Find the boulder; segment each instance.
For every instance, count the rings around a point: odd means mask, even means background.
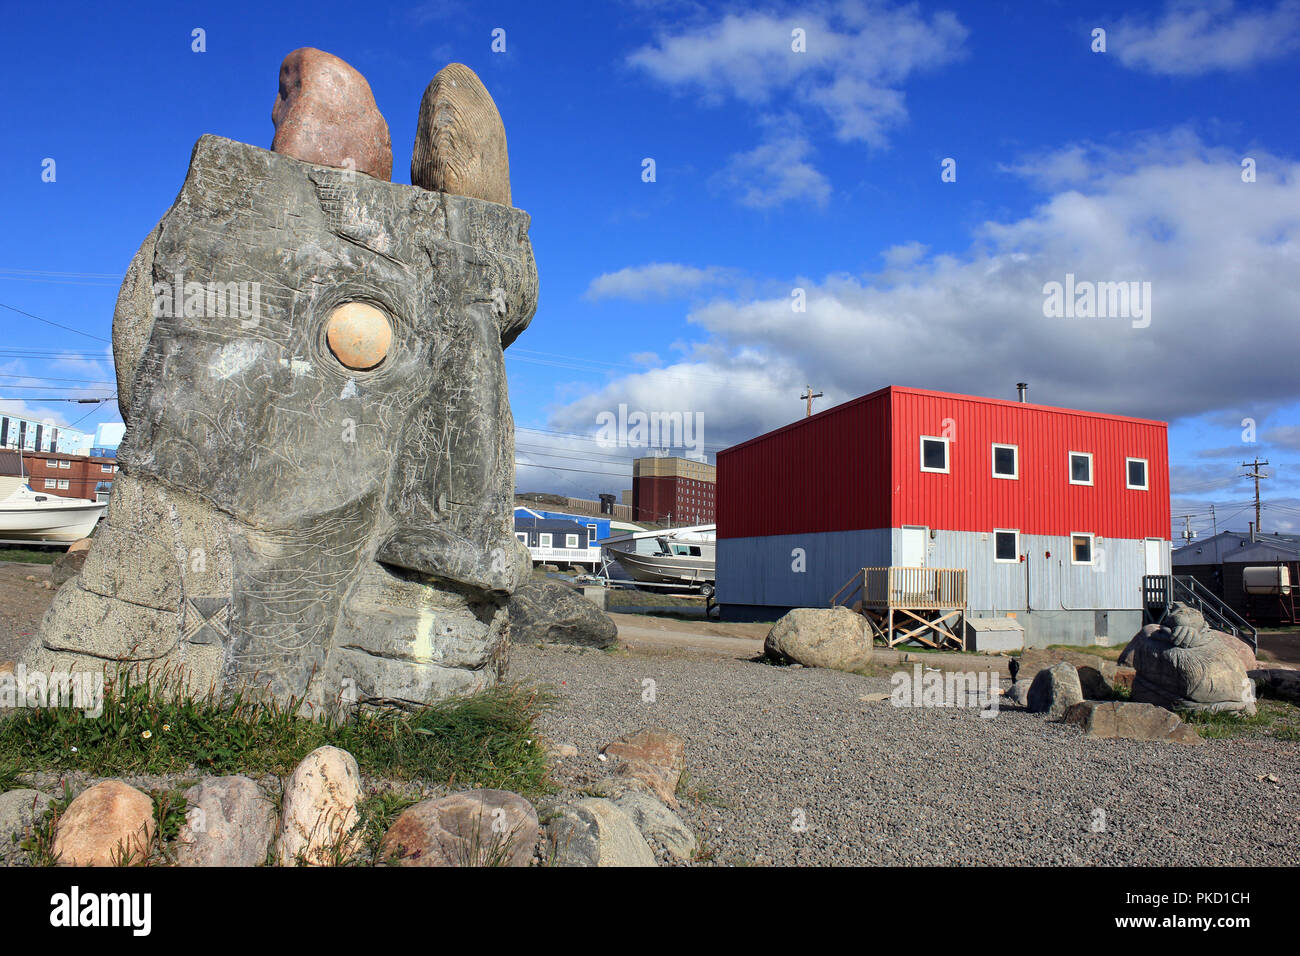
[[[360,73],[340,58],[314,48],[301,48],[288,53],[280,67],[279,89],[272,113],[275,132],[271,150],[311,164],[354,170],[388,182],[391,178],[392,154],[389,127],[378,109],[368,83]]]
[[[632,790],[628,790],[613,800],[614,804],[628,816],[647,843],[654,847],[661,847],[678,860],[686,861],[693,858],[698,848],[698,843],[694,834],[678,815],[648,793]]]
[[[438,72],[425,90],[420,106],[411,164],[411,184],[425,189],[475,198],[508,206],[512,204],[506,135],[501,117],[492,97],[472,69],[460,63],[451,63]]]
[[[72,801],[57,823],[52,851],[61,865],[80,866],[111,866],[140,864],[147,858],[155,830],[154,807],[152,799],[144,793],[117,780],[107,780],[87,789]]]
[[[524,583],[515,590],[508,603],[511,641],[520,644],[543,643],[559,643],[604,648],[613,645],[617,639],[617,627],[610,617],[572,588],[554,581],[532,580]]]
[[[324,746],[308,754],[295,770],[285,788],[277,854],[281,866],[326,866],[344,863],[361,849],[362,837],[356,826],[358,820],[357,805],[361,792],[360,772],[356,761],[348,752],[331,746]]]
[[[1131,696],[1134,702],[1150,703],[1170,709],[1209,711],[1231,710],[1251,714],[1255,712],[1253,687],[1240,657],[1223,639],[1237,640],[1229,635],[1215,636],[1198,610],[1176,603],[1161,625],[1147,625],[1133,638],[1121,654],[1119,663],[1136,669]]]
[[[1259,683],[1262,689],[1272,696],[1300,703],[1300,671],[1286,668],[1257,668],[1250,671],[1248,676]]]
[[[1067,661],[1061,661],[1039,671],[1035,676],[1026,696],[1026,707],[1032,712],[1044,712],[1054,718],[1063,717],[1069,707],[1084,700],[1077,667]]]
[[[1097,738],[1121,738],[1139,740],[1160,740],[1186,744],[1197,744],[1202,740],[1194,728],[1186,724],[1174,713],[1149,703],[1139,703],[1089,700],[1072,705],[1065,715],[1065,722],[1081,726],[1087,736]]]
[[[607,755],[619,758],[624,762],[616,768],[615,774],[638,780],[650,788],[664,803],[674,807],[678,806],[675,793],[685,766],[685,740],[678,735],[660,728],[652,728],[616,740],[606,745],[601,752]]]
[[[1131,693],[1134,680],[1136,676],[1136,670],[1129,666],[1115,666],[1108,677],[1113,689],[1123,689]]]
[[[408,866],[529,866],[539,833],[538,815],[532,805],[521,796],[507,791],[478,789],[418,803],[402,813],[388,830],[381,845],[381,858],[390,864]]]
[[[1111,686],[1101,668],[1086,665],[1076,667],[1084,700],[1110,700],[1113,695]]]
[[[250,867],[261,866],[266,862],[268,851],[276,836],[278,820],[273,803],[254,781],[244,776],[227,776],[207,779],[188,789],[184,795],[187,802],[186,821],[177,835],[176,865],[187,866]]]
[[[545,827],[552,863],[557,866],[652,867],[657,865],[653,852],[628,815],[610,800],[602,798],[585,798],[571,805],[563,806]]]
[[[870,662],[873,649],[865,619],[846,607],[840,606],[832,608],[797,608],[789,612],[774,624],[765,639],[764,650],[769,657],[781,661],[798,663],[807,666],[852,671],[860,670]]]
[[[1028,697],[1032,681],[1025,679],[1019,679],[1003,692],[1004,698],[1021,707],[1028,707]]]
[[[15,789],[0,794],[0,866],[18,864],[24,854],[18,845],[29,836],[35,825],[41,821],[52,799],[49,795],[30,789]]]

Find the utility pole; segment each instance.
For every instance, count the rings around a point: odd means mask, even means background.
[[[807,385],[805,394],[800,396],[801,399],[806,399],[807,403],[806,417],[811,417],[812,413],[812,403],[814,398],[823,397],[824,392],[820,392],[813,393],[811,384]]]
[[[1180,516],[1174,516],[1184,519],[1184,528],[1182,535],[1185,540],[1185,544],[1190,544],[1190,542],[1195,536],[1195,534],[1190,527],[1190,520],[1193,515],[1188,514]]]
[[[1258,471],[1261,466],[1270,464],[1267,460],[1262,461],[1256,456],[1255,460],[1249,463],[1243,462],[1242,467],[1254,469],[1241,477],[1253,478],[1254,482],[1255,510],[1255,519],[1254,528],[1257,535],[1262,533],[1261,516],[1260,489],[1259,483],[1262,478],[1267,478],[1271,476]]]
[[[1213,528],[1213,534],[1217,539],[1217,518],[1215,512],[1215,508],[1212,503],[1209,510],[1211,515]],[[1216,553],[1217,551],[1217,543],[1216,545]]]

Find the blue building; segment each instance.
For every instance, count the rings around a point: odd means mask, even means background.
[[[601,564],[601,549],[596,542],[610,535],[610,519],[606,517],[587,516],[540,510],[519,506],[514,509],[514,529],[516,537],[528,547],[534,562],[576,566],[597,570]]]

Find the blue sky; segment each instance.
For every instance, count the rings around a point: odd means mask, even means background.
[[[805,382],[826,393],[821,408],[891,383],[1013,398],[1015,381],[1030,381],[1033,401],[1170,420],[1175,513],[1244,529],[1251,490],[1238,463],[1267,457],[1265,530],[1300,530],[1300,334],[1300,132],[1293,99],[1300,80],[1300,2],[874,4],[839,2],[755,6],[674,2],[445,2],[416,5],[310,3],[15,7],[5,15],[0,173],[10,228],[0,233],[0,302],[86,334],[77,334],[1,309],[0,408],[87,426],[117,418],[115,406],[70,405],[51,398],[112,394],[111,319],[120,277],[136,248],[178,193],[194,140],[209,132],[269,148],[279,62],[291,49],[310,45],[341,56],[366,76],[392,132],[395,182],[407,182],[417,109],[425,84],[448,61],[468,63],[493,94],[508,132],[514,205],[529,211],[542,292],[536,319],[506,355],[518,432],[519,488],[588,495],[630,487],[628,457],[645,452],[594,443],[600,413],[618,409],[701,413],[707,453],[795,419]],[[1045,317],[1043,285],[1069,274],[1094,282],[1151,282],[1150,322]],[[491,52],[493,29],[505,29],[506,52]],[[193,29],[205,30],[207,52],[191,51]],[[1094,28],[1106,29],[1106,52],[1092,52]],[[942,162],[956,160],[956,182],[941,181]],[[1255,182],[1242,182],[1242,159],[1254,159]],[[792,311],[792,290],[804,290],[806,312]],[[41,180],[44,159],[55,160],[55,182]],[[1243,441],[1243,419],[1255,421],[1254,442]],[[644,159],[655,160],[655,181],[643,181]]]

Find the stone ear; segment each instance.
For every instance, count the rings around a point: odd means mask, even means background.
[[[463,64],[453,63],[440,70],[425,90],[420,107],[411,164],[411,183],[424,189],[475,198],[509,206],[511,202],[507,145],[503,122],[491,96],[475,73]]]

